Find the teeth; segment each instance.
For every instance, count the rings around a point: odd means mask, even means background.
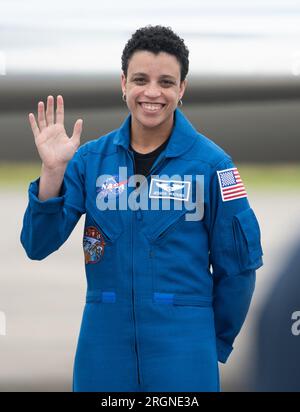
[[[146,110],[156,111],[162,108],[162,104],[153,104],[143,103],[141,104],[143,108],[148,109]]]

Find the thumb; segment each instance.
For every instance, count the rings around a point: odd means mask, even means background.
[[[71,139],[76,147],[78,147],[80,144],[80,139],[82,131],[83,120],[82,119],[78,119],[75,123],[74,125],[73,132]]]

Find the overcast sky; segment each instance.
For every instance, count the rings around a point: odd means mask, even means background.
[[[300,75],[300,1],[283,0],[279,1],[273,0],[206,0],[171,0],[132,1],[109,0],[107,5],[98,0],[52,0],[46,3],[40,0],[0,0],[0,72],[7,75],[18,73],[95,73],[120,72],[121,54],[127,40],[137,28],[150,24],[160,24],[169,26],[184,39],[190,51],[190,73],[218,75],[281,74]]]

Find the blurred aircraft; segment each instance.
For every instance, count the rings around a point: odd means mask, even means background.
[[[300,51],[299,47],[300,27],[300,2],[288,0],[284,3],[274,0],[248,1],[240,2],[236,0],[186,1],[167,0],[163,3],[159,0],[154,0],[150,3],[130,0],[125,3],[119,0],[113,0],[104,5],[96,0],[87,0],[83,3],[54,0],[50,3],[41,5],[38,0],[19,1],[2,0],[0,19],[1,40],[0,47],[0,105],[1,143],[0,160],[26,160],[37,159],[27,116],[29,112],[36,111],[38,100],[46,100],[48,94],[64,96],[66,105],[66,125],[71,128],[75,119],[81,116],[84,120],[83,141],[93,139],[119,126],[128,111],[121,98],[120,76],[121,72],[121,54],[126,42],[135,30],[148,24],[169,26],[183,38],[190,51],[190,67],[183,109],[198,130],[214,140],[232,154],[235,159],[243,161],[299,161],[300,146],[298,121],[300,104]]]

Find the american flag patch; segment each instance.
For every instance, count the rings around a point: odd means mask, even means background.
[[[245,197],[247,197],[247,193],[237,168],[224,169],[226,170],[217,171],[222,198],[223,201],[228,201]]]

